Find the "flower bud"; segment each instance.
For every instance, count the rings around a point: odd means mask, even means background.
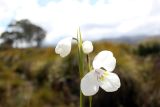
[[[70,53],[71,49],[71,42],[72,38],[70,37],[63,39],[59,41],[55,49],[55,51],[58,55],[59,53],[61,57],[65,57]]]
[[[84,43],[83,41],[82,48],[84,53],[87,54],[91,53],[93,50],[93,46],[91,41],[85,41]]]

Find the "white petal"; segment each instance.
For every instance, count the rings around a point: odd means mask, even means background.
[[[97,93],[99,89],[99,86],[95,72],[96,71],[91,71],[88,73],[82,78],[80,86],[81,86],[82,93],[86,96],[91,96]]]
[[[110,51],[104,50],[106,51],[100,51],[102,52],[98,53],[98,56],[97,54],[93,61],[93,65],[94,69],[100,69],[102,67],[106,69],[107,71],[112,72],[114,69],[116,65],[116,60],[111,51]]]
[[[120,80],[117,74],[108,72],[107,76],[105,76],[107,77],[103,79],[105,80],[99,81],[99,83],[100,87],[106,91],[107,92],[113,92],[118,90],[121,85]]]
[[[91,41],[85,41],[85,43],[84,41],[82,45],[83,51],[86,55],[87,54],[91,53],[93,50],[93,46]]]
[[[55,51],[58,55],[59,53],[61,57],[65,57],[66,56],[70,53],[71,49],[71,42],[72,38],[71,37],[67,37],[67,38],[60,40],[57,45],[55,49]]]

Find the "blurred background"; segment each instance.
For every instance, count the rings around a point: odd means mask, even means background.
[[[93,41],[94,51],[91,55],[91,61],[97,53],[103,50],[109,50],[113,52],[117,60],[117,65],[114,71],[119,75],[121,82],[121,87],[117,92],[111,93],[104,92],[101,88],[97,94],[93,96],[93,107],[160,107],[160,0],[0,0],[0,107],[79,107],[79,93],[80,89],[79,84],[80,83],[78,69],[78,60],[76,43],[72,45],[72,51],[70,55],[62,59],[59,55],[55,54],[54,49],[58,41],[66,37],[76,37],[76,31],[80,26],[83,39]],[[88,106],[88,100],[86,97],[85,102],[86,107]],[[86,68],[84,72],[88,72]]]

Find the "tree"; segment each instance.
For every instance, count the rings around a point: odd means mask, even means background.
[[[33,45],[38,47],[41,46],[42,41],[45,37],[46,35],[46,31],[44,30],[40,27],[30,22],[29,20],[25,19],[23,20],[13,22],[8,25],[7,31],[3,32],[0,38],[4,40],[4,43],[2,43],[11,47],[12,45],[13,47],[13,43],[17,47],[23,43],[24,43],[30,46],[34,46]]]

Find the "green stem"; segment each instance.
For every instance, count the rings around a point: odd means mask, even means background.
[[[89,55],[86,56],[87,60],[88,70],[89,73],[91,71],[91,67]]]
[[[89,99],[89,107],[92,107],[92,96],[90,96]]]
[[[79,62],[79,70],[80,78],[81,80],[84,74],[84,62],[83,64],[84,59],[84,55],[82,49],[82,39],[80,29],[79,29],[77,33],[78,46],[78,50]],[[80,89],[80,107],[83,107],[83,95]]]
[[[78,42],[78,39],[73,37],[72,39]]]
[[[87,60],[88,68],[88,72],[92,71],[91,70],[91,67],[89,55],[87,55]],[[89,107],[92,107],[92,96],[90,96],[89,99]]]

